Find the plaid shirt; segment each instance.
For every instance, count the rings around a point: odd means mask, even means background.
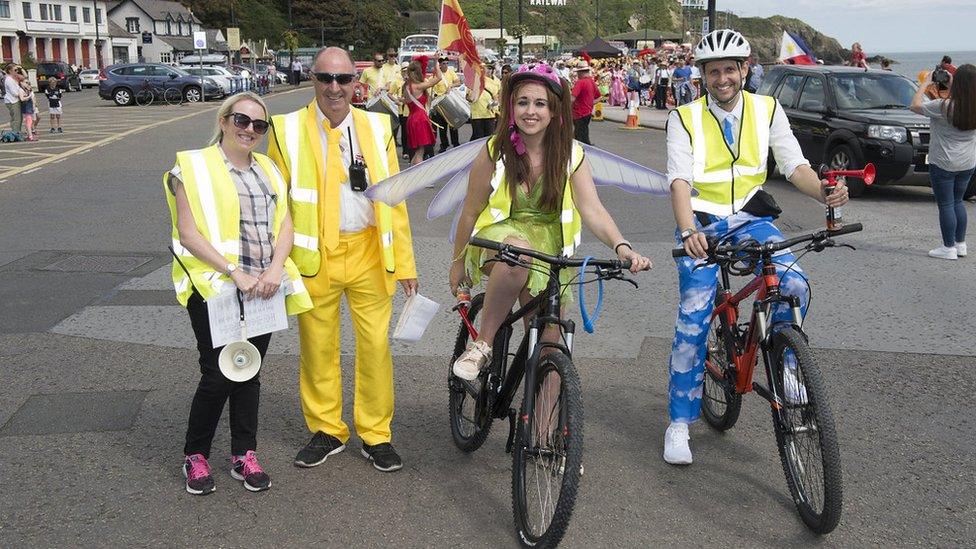
[[[247,274],[257,275],[270,266],[274,251],[274,238],[272,232],[272,224],[278,197],[271,192],[270,178],[252,157],[251,163],[247,168],[242,170],[235,167],[218,146],[237,191],[240,204],[240,240],[239,265]],[[170,189],[171,193],[180,183],[180,169],[177,164],[170,172]]]

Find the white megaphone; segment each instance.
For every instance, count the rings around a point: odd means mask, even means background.
[[[218,358],[218,363],[221,373],[229,380],[235,382],[243,382],[251,379],[259,372],[261,365],[261,356],[257,348],[247,340],[243,301],[241,291],[237,292],[240,309],[241,340],[227,344],[221,351]]]

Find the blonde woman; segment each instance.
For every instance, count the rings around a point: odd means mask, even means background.
[[[201,377],[191,405],[185,442],[183,467],[187,492],[197,495],[212,493],[215,487],[209,464],[210,446],[225,402],[230,399],[231,475],[250,491],[268,490],[271,478],[259,465],[255,451],[260,386],[259,375],[241,383],[228,380],[219,370],[218,357],[223,347],[213,348],[208,318],[207,299],[235,287],[247,299],[267,299],[284,286],[288,314],[297,314],[311,308],[311,301],[294,263],[288,258],[294,235],[287,202],[287,190],[281,174],[269,158],[254,151],[269,129],[267,109],[261,98],[249,91],[229,97],[218,110],[215,131],[208,148],[178,152],[175,166],[162,178],[171,215],[175,261],[172,273],[178,301],[186,307],[197,342]],[[270,333],[248,339],[264,357],[271,337]]]

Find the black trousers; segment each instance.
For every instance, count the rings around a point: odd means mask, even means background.
[[[656,109],[665,109],[666,105],[667,91],[668,89],[667,85],[657,85],[655,91],[654,102]]]
[[[257,430],[260,387],[260,374],[245,382],[231,382],[219,371],[218,358],[223,347],[213,349],[212,344],[207,306],[199,294],[194,292],[188,301],[187,309],[197,342],[201,378],[191,404],[184,450],[185,455],[200,453],[209,459],[212,441],[226,400],[230,400],[229,417],[231,433],[231,450],[233,455],[243,455],[247,450],[256,450],[256,434]],[[248,339],[258,349],[263,360],[271,338],[271,333]]]
[[[471,140],[475,140],[477,139],[491,136],[495,130],[495,118],[484,118],[482,119],[471,119],[472,133]]]
[[[433,111],[431,114],[431,120],[438,125],[439,143],[440,150],[448,149],[448,133],[450,136],[450,145],[456,147],[459,145],[459,137],[458,130],[449,126],[446,121],[440,113]]]
[[[590,144],[589,133],[589,125],[592,115],[587,116],[574,120],[574,134],[576,140],[589,145]]]
[[[399,117],[399,122],[401,145],[404,155],[405,153],[408,157],[412,157],[414,151],[408,146],[407,129],[407,116],[401,115]]]

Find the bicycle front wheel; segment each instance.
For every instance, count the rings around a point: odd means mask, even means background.
[[[134,99],[137,105],[142,106],[146,106],[151,105],[154,99],[154,95],[152,91],[148,89],[144,89],[138,92],[137,92]]]
[[[730,363],[726,338],[730,337],[720,317],[716,316],[712,319],[707,338],[706,362],[724,372],[724,376],[720,378],[709,368],[705,368],[705,377],[703,385],[702,404],[702,414],[707,423],[716,430],[723,431],[730,429],[737,422],[741,407],[741,395],[735,391],[734,365]]]
[[[168,105],[180,105],[183,99],[181,91],[175,88],[167,88],[162,96]]]
[[[513,513],[519,541],[523,546],[540,547],[555,547],[564,535],[572,513],[582,473],[583,431],[583,413],[579,378],[571,359],[561,352],[553,352],[540,359],[533,389],[535,401],[533,409],[525,411],[518,420],[513,457]]]
[[[456,446],[464,452],[472,452],[481,447],[487,437],[491,427],[492,417],[491,413],[485,413],[479,418],[479,401],[483,403],[483,392],[486,376],[485,372],[473,381],[468,382],[453,375],[453,364],[465,350],[470,340],[470,335],[462,320],[457,334],[454,352],[449,364],[449,414],[452,438]],[[468,312],[468,319],[473,325],[483,305],[485,294],[481,293],[473,297]]]
[[[787,328],[773,334],[771,345],[773,383],[783,402],[782,410],[773,409],[773,420],[777,444],[788,486],[801,518],[810,529],[818,534],[828,534],[838,525],[842,508],[842,477],[840,457],[834,425],[827,398],[825,384],[804,337],[793,328]]]

